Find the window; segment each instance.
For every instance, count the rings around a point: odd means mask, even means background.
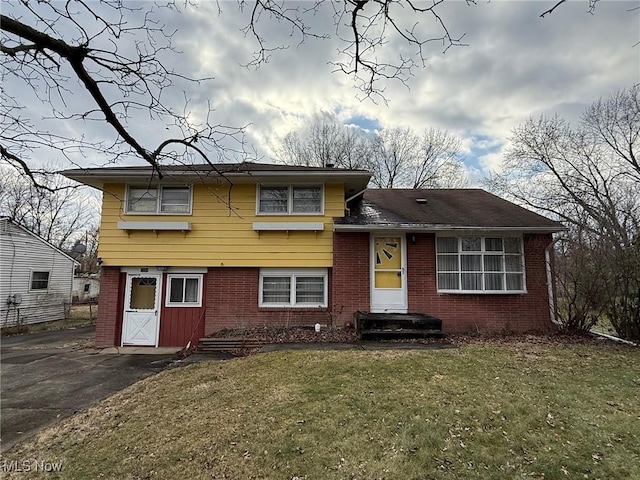
[[[31,275],[31,279],[30,290],[48,290],[48,285],[50,272],[48,271],[32,271]]]
[[[525,292],[524,269],[524,259],[521,237],[437,237],[437,274],[438,290],[446,292],[473,292],[478,293]]]
[[[259,186],[258,205],[258,213],[263,214],[280,214],[284,215],[297,214],[321,214],[323,210],[323,190],[321,186]]]
[[[200,307],[202,304],[202,275],[170,274],[167,279],[166,307]]]
[[[284,187],[260,187],[259,208],[259,213],[288,213],[288,188]]]
[[[86,293],[90,292],[90,285],[89,283],[85,283],[83,288],[83,292]]]
[[[136,276],[136,277],[131,278],[129,296],[129,309],[134,310],[156,310],[157,278],[153,277]]]
[[[272,269],[262,269],[260,275],[260,294],[259,305],[265,307],[327,307],[327,269],[294,269],[290,270]]]
[[[126,209],[126,213],[152,214],[189,214],[191,211],[191,189],[187,187],[139,187],[129,186],[127,196]]]

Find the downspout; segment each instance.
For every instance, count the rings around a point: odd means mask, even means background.
[[[350,202],[356,198],[364,194],[368,188],[366,188],[346,199],[344,202],[345,211],[347,212],[347,215],[350,215],[351,213],[349,205]]]
[[[552,272],[551,259],[551,250],[555,245],[555,244],[561,240],[564,240],[564,237],[560,236],[552,241],[545,249],[545,261],[547,280],[548,296],[550,312],[550,318],[552,322],[556,325],[561,326],[561,324],[557,321],[555,311],[554,285]]]
[[[345,200],[345,204],[347,204],[351,202],[351,201],[359,196],[363,195],[368,189],[369,188],[366,188],[353,195]]]

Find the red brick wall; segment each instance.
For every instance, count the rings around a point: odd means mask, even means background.
[[[122,320],[124,287],[124,274],[120,274],[120,267],[102,267],[101,272],[98,317],[97,315],[96,324],[95,342],[97,348],[102,348],[109,347],[120,344],[120,336]]]
[[[210,268],[204,279],[205,288],[203,302],[204,308],[164,308],[166,277],[163,283],[159,346],[179,346],[187,343],[195,329],[194,342],[202,335],[207,335],[223,328],[233,328],[272,325],[277,326],[312,325],[316,323],[329,324],[331,319],[327,308],[262,308],[258,307],[259,268]],[[98,318],[96,322],[96,347],[101,348],[120,345],[123,313],[126,274],[120,274],[120,267],[103,267],[102,271]],[[331,269],[329,269],[329,305],[331,305]],[[205,313],[203,322],[199,324],[201,313]]]
[[[209,269],[206,279],[205,300],[206,304],[205,325],[204,334],[208,335],[223,328],[242,328],[258,326],[279,326],[312,325],[316,323],[327,325],[330,319],[327,308],[262,308],[258,307],[259,297],[259,268],[232,268],[218,267]],[[331,272],[329,268],[329,291],[331,291]]]
[[[408,312],[429,314],[442,319],[444,332],[469,332],[546,330],[552,327],[549,313],[544,250],[551,241],[551,235],[524,235],[527,294],[485,294],[481,295],[465,294],[438,294],[436,283],[436,273],[435,234],[414,234],[408,233],[407,239]],[[370,311],[369,233],[335,233],[334,238],[333,313],[338,325],[353,321],[353,315],[357,310]]]
[[[345,325],[354,321],[354,312],[359,311],[369,311],[370,305],[370,240],[369,233],[334,233],[333,248],[334,254],[332,302],[332,312],[335,325]]]
[[[425,313],[442,319],[444,332],[466,332],[546,330],[552,328],[549,311],[544,249],[551,241],[551,235],[525,235],[524,240],[527,294],[484,294],[480,295],[466,294],[437,294],[436,273],[435,234],[408,234],[407,250],[408,299],[410,312]],[[410,241],[413,236],[416,242]]]
[[[205,309],[204,330],[198,329],[197,336],[210,334],[220,329],[270,325],[282,326],[324,324],[342,325],[353,322],[355,311],[370,311],[370,258],[369,233],[335,233],[333,245],[334,253],[334,267],[329,270],[329,309],[262,308],[258,307],[259,268],[210,268],[205,278],[204,305]],[[407,234],[407,272],[409,311],[413,313],[425,313],[442,319],[445,332],[491,331],[511,330],[515,331],[542,330],[552,328],[549,314],[544,249],[551,241],[551,235],[524,235],[527,294],[478,295],[454,294],[438,294],[436,289],[435,252],[435,234]],[[118,267],[102,267],[98,317],[96,323],[96,347],[101,348],[120,344],[125,278]],[[161,345],[180,337],[180,342],[191,335],[193,328],[185,326],[180,333],[175,329],[181,323],[179,311],[175,318],[163,308],[161,319]],[[195,322],[194,312],[202,309],[193,309],[189,312],[189,326]],[[171,323],[173,334],[168,331]]]

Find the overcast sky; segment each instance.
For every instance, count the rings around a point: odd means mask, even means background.
[[[266,18],[258,24],[261,32],[270,45],[290,44],[288,49],[273,52],[269,62],[258,69],[247,69],[243,65],[251,60],[256,43],[240,31],[247,24],[249,12],[240,12],[235,1],[222,2],[200,1],[196,8],[188,8],[180,14],[166,10],[161,16],[168,30],[176,28],[175,42],[182,54],[170,57],[173,69],[190,76],[216,78],[199,86],[191,85],[185,94],[191,99],[190,108],[195,116],[204,111],[208,98],[216,109],[214,122],[238,126],[247,124],[248,140],[258,153],[259,161],[272,161],[273,149],[288,131],[302,128],[316,115],[369,129],[409,125],[417,130],[438,126],[463,138],[467,165],[475,180],[497,167],[511,130],[530,116],[558,114],[574,122],[589,103],[640,81],[640,1],[600,1],[593,15],[587,13],[588,1],[570,1],[543,19],[538,15],[554,4],[548,1],[483,1],[468,6],[463,0],[446,3],[439,11],[452,36],[464,34],[465,47],[452,48],[443,54],[441,45],[434,44],[428,52],[427,67],[416,71],[407,88],[399,82],[389,81],[383,84],[388,103],[359,100],[352,78],[332,71],[340,44],[336,38],[309,41],[297,46],[297,38],[289,39],[289,29]],[[331,9],[305,19],[316,32],[335,34]],[[150,148],[162,141],[157,135],[162,129],[137,122],[136,130]],[[76,122],[64,128],[92,136],[102,136],[105,126],[98,124],[88,125]],[[407,46],[395,40],[386,45],[386,55],[408,54]],[[43,116],[42,105],[27,99],[27,108],[34,117]],[[428,32],[431,24],[425,21],[421,28]],[[93,158],[86,160],[87,165],[100,163]],[[175,98],[182,97],[183,91],[174,91]]]

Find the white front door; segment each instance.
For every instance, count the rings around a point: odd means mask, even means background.
[[[139,274],[127,274],[126,288],[122,335],[122,345],[151,346],[157,346],[157,342],[159,330],[159,309],[162,275],[141,273]]]
[[[380,313],[407,313],[406,267],[406,255],[405,236],[400,234],[390,235],[384,235],[372,234],[371,239],[371,312]]]

